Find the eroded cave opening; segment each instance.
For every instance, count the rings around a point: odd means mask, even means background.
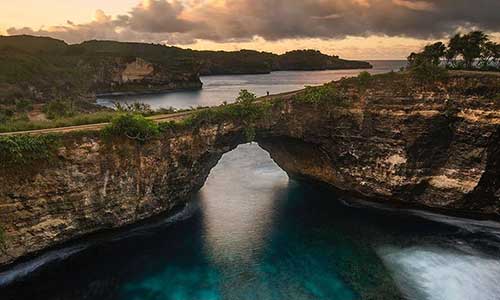
[[[25,299],[39,297],[46,299],[177,299],[244,299],[248,297],[262,299],[275,299],[284,295],[294,295],[289,299],[301,299],[313,296],[317,299],[371,299],[375,296],[382,296],[386,299],[435,299],[445,291],[449,295],[458,293],[467,297],[479,291],[470,286],[461,288],[453,284],[454,280],[463,280],[482,287],[480,291],[485,298],[498,292],[497,287],[491,279],[500,277],[500,266],[491,264],[490,242],[486,241],[484,247],[472,236],[457,234],[456,227],[410,215],[389,211],[350,207],[341,202],[339,196],[328,189],[289,177],[258,143],[240,145],[223,155],[211,172],[202,188],[183,210],[116,231],[93,235],[48,251],[33,260],[26,261],[0,274],[0,293],[8,299]],[[448,279],[438,289],[420,284],[438,276]],[[460,241],[460,245],[470,245],[468,255],[450,248],[449,240]],[[278,143],[274,140],[273,155],[277,155],[277,147],[287,147],[285,142]],[[457,269],[448,268],[450,261],[456,262]],[[465,278],[453,278],[451,274],[459,274]],[[289,153],[300,150],[287,148]],[[395,276],[408,280],[394,280]]]

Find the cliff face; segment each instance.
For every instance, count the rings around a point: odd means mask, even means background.
[[[65,136],[62,147],[57,150],[57,159],[32,169],[0,174],[0,223],[6,236],[4,246],[0,246],[0,265],[11,261],[17,258],[83,235],[101,230],[125,226],[156,215],[170,211],[189,200],[191,195],[202,187],[212,167],[216,165],[222,154],[229,151],[243,141],[239,132],[232,127],[208,126],[194,133],[190,131],[165,134],[161,140],[142,145],[125,140],[119,140],[112,142],[104,142],[98,134],[90,134],[84,137]]]
[[[157,63],[152,63],[139,57],[133,58],[115,58],[96,67],[97,71],[93,73],[92,86],[91,90],[98,94],[122,94],[157,93],[185,89],[202,89],[202,82],[196,72],[183,71],[173,72],[167,66]]]
[[[338,93],[329,101],[312,101],[312,96],[277,100],[255,124],[256,140],[290,176],[316,180],[353,194],[377,201],[407,207],[420,207],[495,217],[500,214],[499,152],[500,146],[500,75],[457,74],[437,85],[421,87],[412,84],[406,75],[387,75],[374,77],[368,86],[360,87],[356,79],[341,81],[331,85]],[[157,139],[142,145],[122,140],[104,142],[98,133],[64,136],[55,160],[31,169],[27,168],[18,173],[0,173],[0,222],[6,237],[0,260],[0,264],[9,263],[20,257],[95,231],[123,226],[162,213],[171,211],[175,206],[184,204],[203,184],[211,169],[224,153],[244,142],[245,131],[239,121],[228,121],[219,124],[206,122],[199,126],[170,130]]]
[[[28,99],[41,102],[45,102],[60,98],[92,98],[94,94],[109,93],[127,93],[162,92],[183,89],[198,89],[202,87],[199,75],[199,63],[190,58],[190,52],[179,48],[148,44],[91,41],[76,45],[69,45],[61,41],[48,38],[25,36],[0,37],[0,102],[6,102],[18,99]]]
[[[394,78],[388,87],[388,79],[374,79],[373,86],[360,94],[348,84],[338,83],[338,88],[345,91],[344,97],[349,98],[347,107],[328,107],[301,103],[287,104],[283,111],[283,117],[269,128],[262,132],[259,142],[282,168],[293,176],[321,181],[341,190],[377,201],[409,207],[433,208],[445,211],[469,214],[498,216],[500,212],[500,182],[499,178],[500,124],[500,76],[482,76],[462,74],[452,76],[446,83],[430,88],[409,87],[404,78]]]
[[[317,70],[371,68],[370,64],[366,62],[343,60],[335,56],[329,56],[313,50],[293,51],[282,55],[246,50],[229,52],[221,51],[197,51],[159,45],[140,43],[126,43],[110,41],[89,41],[74,45],[69,45],[62,41],[49,38],[29,36],[0,36],[0,103],[14,102],[18,99],[27,99],[44,102],[62,98],[73,99],[78,98],[93,99],[96,94],[115,94],[158,93],[186,89],[200,89],[202,85],[199,75],[246,74],[259,74],[282,70]]]

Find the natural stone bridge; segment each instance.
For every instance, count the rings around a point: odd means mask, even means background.
[[[269,113],[255,123],[256,135],[255,139],[290,176],[315,180],[360,197],[395,205],[428,208],[457,213],[466,213],[496,218],[500,212],[500,111],[500,75],[455,74],[444,84],[422,87],[410,84],[406,77],[391,75],[376,77],[367,89],[361,89],[354,80],[335,83],[347,106],[290,99],[276,100]],[[10,263],[18,258],[78,237],[101,230],[119,227],[170,211],[188,201],[191,195],[201,188],[210,172],[223,154],[246,142],[243,126],[237,122],[227,121],[168,131],[160,137],[143,145],[127,140],[112,143],[104,142],[99,133],[69,134],[63,137],[64,143],[58,150],[57,161],[17,173],[2,173],[0,177],[0,223],[5,231],[6,241],[0,257],[0,264]]]

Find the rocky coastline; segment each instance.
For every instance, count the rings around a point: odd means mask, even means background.
[[[406,74],[387,74],[373,77],[368,85],[361,86],[355,77],[330,84],[339,92],[331,101],[316,102],[307,97],[276,99],[265,116],[255,121],[255,141],[269,152],[278,165],[292,177],[317,181],[341,191],[384,204],[410,208],[415,207],[455,214],[467,213],[493,219],[500,217],[500,170],[499,166],[500,136],[500,76],[496,74],[452,73],[446,80],[432,85],[416,85]],[[245,124],[234,120],[227,120],[200,124],[166,131],[158,138],[141,145],[129,140],[104,141],[99,132],[63,134],[54,160],[43,161],[34,166],[0,172],[0,221],[4,237],[0,260],[0,265],[7,265],[23,257],[95,232],[126,226],[170,211],[189,200],[203,185],[209,173],[223,154],[246,142]]]

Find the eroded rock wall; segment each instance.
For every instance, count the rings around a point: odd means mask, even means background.
[[[101,230],[121,227],[160,214],[171,211],[175,207],[186,203],[192,194],[202,187],[211,169],[224,153],[241,143],[242,135],[237,129],[229,126],[207,126],[195,132],[187,131],[172,134],[166,133],[162,139],[144,145],[122,140],[106,142],[97,134],[80,137],[66,137],[64,144],[58,151],[57,161],[40,167],[36,170],[27,170],[0,176],[0,223],[5,233],[5,244],[0,253],[0,265],[11,262],[20,257],[61,243],[83,235]]]
[[[156,93],[187,89],[198,89],[202,88],[202,83],[196,70],[175,71],[169,66],[159,63],[154,63],[138,57],[133,58],[123,58],[107,59],[103,60],[97,65],[91,67],[95,70],[87,72],[93,75],[92,90],[97,94],[125,94]]]
[[[405,76],[388,75],[374,78],[369,86],[361,88],[356,81],[345,81],[334,84],[342,97],[321,103],[294,99],[277,100],[255,124],[256,140],[290,176],[323,182],[337,189],[376,201],[407,207],[433,208],[452,213],[461,213],[498,218],[500,211],[500,97],[500,76],[483,76],[460,74],[441,84],[430,87],[411,86]],[[5,243],[0,254],[0,265],[12,262],[21,257],[97,231],[124,226],[172,210],[175,206],[184,204],[203,184],[210,171],[222,155],[245,141],[245,128],[235,120],[220,124],[206,122],[199,126],[168,131],[159,138],[142,145],[127,140],[103,141],[99,133],[64,136],[64,145],[59,148],[55,161],[28,169],[0,174],[0,223],[5,233]]]
[[[444,211],[474,215],[489,215],[495,218],[500,215],[500,181],[499,177],[500,129],[500,76],[485,77],[461,74],[452,77],[443,85],[430,88],[412,88],[405,91],[405,83],[396,79],[395,86],[379,87],[375,81],[374,86],[361,92],[354,91],[348,86],[339,86],[349,100],[346,107],[288,102],[282,109],[281,116],[275,115],[276,122],[260,133],[259,143],[270,152],[274,160],[292,176],[309,178],[326,183],[338,189],[371,199],[391,204],[439,209]]]

